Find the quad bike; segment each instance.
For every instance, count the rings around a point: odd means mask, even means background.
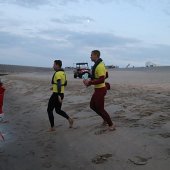
[[[91,74],[90,71],[90,70],[88,66],[88,63],[75,63],[74,74],[74,78],[78,78],[76,77],[81,78],[83,78],[81,77],[85,74],[88,74],[89,79]]]

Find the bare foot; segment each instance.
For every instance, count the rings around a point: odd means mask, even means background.
[[[48,132],[52,132],[57,130],[53,127],[51,127],[48,131]]]
[[[70,118],[68,119],[69,123],[69,128],[72,128],[73,124],[73,119]]]
[[[108,130],[111,131],[112,131],[116,130],[116,126],[114,125],[110,126],[109,126]]]

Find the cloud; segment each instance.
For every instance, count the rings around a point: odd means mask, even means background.
[[[53,61],[53,57],[55,57],[57,52],[57,48],[54,48],[56,47],[52,45],[56,43],[57,42],[42,39],[35,37],[37,38],[26,37],[8,33],[6,32],[0,32],[0,59],[1,63],[7,64],[26,65],[39,66],[43,66],[47,67],[51,66],[51,62]]]
[[[161,10],[163,11],[165,15],[170,16],[170,10],[168,9],[163,9],[165,10]]]
[[[74,3],[72,2],[77,2],[80,0],[70,0],[72,1],[68,0],[55,0],[55,2],[52,0],[0,0],[0,3],[7,4],[13,4],[26,7],[31,8],[29,7],[33,8],[31,7],[36,7],[44,5],[54,5],[52,4],[65,5],[69,3],[69,2]]]
[[[123,0],[87,0],[90,1],[95,1],[99,3],[105,4],[108,3],[112,3],[113,2],[117,4],[126,3],[127,3],[134,6],[141,8],[143,8],[143,3],[147,2],[149,1],[143,0],[144,1],[134,0],[125,0],[127,1]]]
[[[144,66],[145,62],[151,61],[159,65],[168,65],[169,61],[170,47],[169,45],[159,44],[155,45],[145,44],[141,41],[136,39],[117,36],[113,34],[105,33],[79,32],[68,30],[53,30],[49,31],[45,31],[39,32],[39,36],[35,37],[28,37],[10,33],[6,32],[0,32],[0,54],[1,62],[9,64],[33,65],[38,66],[48,66],[50,67],[53,60],[58,58],[64,61],[64,66],[72,66],[72,63],[84,61],[90,62],[90,58],[89,55],[92,50],[97,49],[101,50],[102,56],[106,64],[112,64],[120,66],[125,66],[129,63],[136,66]],[[47,37],[49,38],[42,38]]]
[[[108,58],[110,62],[115,63],[113,64],[121,66],[125,67],[128,63],[129,64],[137,66],[145,66],[145,62],[150,61],[158,65],[170,65],[169,61],[170,47],[169,45],[159,44],[152,44],[154,45],[146,44],[142,45],[138,45],[129,47],[118,48],[112,49],[113,48],[107,49],[102,50],[107,52],[106,53],[104,56],[109,56]]]
[[[41,38],[41,36],[37,37],[26,37],[19,35],[13,34],[6,32],[0,32],[0,53],[2,58],[4,59],[0,61],[5,63],[5,60],[7,63],[12,62],[11,64],[18,64],[15,62],[22,63],[27,63],[35,65],[40,66],[46,66],[50,64],[51,58],[55,60],[55,57],[61,57],[62,60],[64,60],[66,65],[68,66],[72,65],[73,62],[90,60],[89,55],[90,51],[94,49],[101,49],[108,48],[114,48],[117,46],[123,46],[127,44],[134,43],[134,44],[139,42],[136,40],[118,37],[114,36],[110,34],[94,33],[95,34],[89,33],[81,33],[70,31],[64,30],[66,31],[54,31],[49,32],[43,32],[43,34],[53,37],[48,39]],[[41,63],[36,62],[41,58]]]
[[[31,7],[37,7],[37,6],[49,4],[51,2],[48,0],[0,0],[0,3],[13,4],[20,5],[18,6]]]
[[[51,37],[52,37],[52,39],[56,38],[57,39],[63,39],[64,37],[65,42],[72,44],[75,46],[79,45],[83,46],[98,47],[110,47],[121,46],[131,44],[141,43],[139,42],[141,41],[136,39],[123,37],[116,36],[112,34],[108,33],[104,33],[100,32],[101,33],[91,32],[78,32],[67,30],[52,30],[50,31],[45,31],[41,32],[41,34],[45,34]]]
[[[79,44],[88,46],[99,47],[111,47],[123,45],[134,43],[138,43],[140,41],[138,40],[127,38],[120,37],[107,33],[98,33],[86,32],[84,33],[75,33],[71,34],[68,38],[69,41],[75,43],[75,44]]]
[[[4,32],[0,32],[0,38],[1,36],[0,41],[0,47],[3,48],[7,48],[11,46],[14,46],[18,44],[19,46],[21,44],[22,40],[21,38],[17,38],[19,37],[15,35],[11,35],[10,33]]]
[[[0,3],[7,4],[13,4],[26,7],[36,7],[44,5],[59,5],[64,6],[70,3],[81,3],[82,1],[86,2],[90,1],[88,2],[95,2],[93,1],[100,3],[105,4],[114,2],[118,4],[123,3],[128,3],[137,7],[141,7],[142,5],[141,1],[135,0],[125,0],[127,1],[121,0],[0,0]]]
[[[0,18],[0,26],[1,30],[0,28],[1,31],[3,27],[10,28],[11,27],[15,27],[13,26],[17,27],[22,25],[22,23],[17,20],[12,19],[8,19]]]
[[[94,19],[90,18],[91,17],[81,16],[68,16],[61,19],[57,18],[55,19],[53,19],[50,21],[62,24],[81,24],[85,23],[94,22]]]
[[[47,50],[51,50],[52,52],[52,46],[51,48],[49,44],[51,44],[54,42],[46,40],[37,37],[35,38],[21,36],[13,34],[12,34],[5,32],[0,32],[0,38],[1,36],[0,43],[0,47],[1,49],[5,49],[7,50],[11,48],[19,48],[26,51],[30,53],[38,54],[43,56],[50,52]]]

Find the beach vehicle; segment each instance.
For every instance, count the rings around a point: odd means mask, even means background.
[[[149,61],[145,63],[145,66],[148,67],[156,67],[157,65],[156,64]]]
[[[89,63],[85,63],[83,62],[81,63],[75,63],[74,72],[73,70],[74,74],[74,78],[78,78],[76,77],[82,78],[82,77],[85,73],[87,76],[87,73],[89,78],[90,76],[90,70],[88,64]]]

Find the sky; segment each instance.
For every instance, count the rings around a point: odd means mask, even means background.
[[[90,66],[93,64],[90,59],[91,50],[100,50],[102,59],[103,59],[106,65],[115,65],[121,67],[125,67],[129,64],[136,67],[145,66],[145,63],[149,61],[154,63],[159,66],[170,65],[170,0],[83,0],[0,0],[0,64],[24,65],[28,66],[51,67],[54,60],[59,59],[63,61],[63,67],[73,66],[74,63],[79,62],[88,62]]]

